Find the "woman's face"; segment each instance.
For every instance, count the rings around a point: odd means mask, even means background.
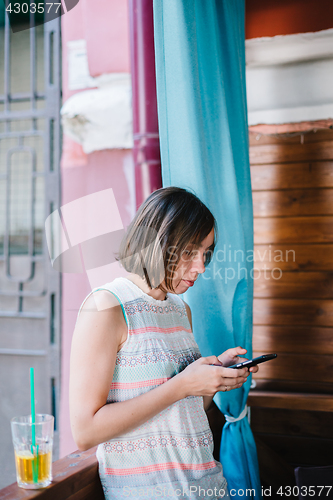
[[[190,245],[183,251],[173,277],[173,287],[176,294],[181,294],[188,290],[188,288],[192,287],[199,275],[205,272],[205,264],[206,256],[214,242],[214,228],[211,231],[199,246],[194,244]]]

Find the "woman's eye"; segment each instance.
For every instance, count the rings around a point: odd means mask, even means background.
[[[212,252],[213,251],[209,250],[208,251],[204,253],[204,264],[207,265],[210,263],[212,256]]]

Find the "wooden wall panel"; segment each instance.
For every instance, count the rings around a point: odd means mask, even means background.
[[[311,189],[320,188],[333,188],[333,162],[321,161],[323,162],[312,162],[280,164],[271,164],[255,166],[251,166],[251,178],[253,191],[262,190],[290,189],[311,188]]]
[[[251,165],[262,164],[268,164],[285,163],[305,161],[304,162],[323,160],[333,160],[333,141],[326,141],[324,142],[319,142],[300,144],[292,144],[286,145],[272,144],[253,146],[250,149],[250,161]]]
[[[288,272],[280,270],[278,265],[271,271],[259,271],[254,274],[254,297],[259,298],[279,298],[302,299],[331,299],[333,296],[333,271],[329,272]]]
[[[258,373],[254,375],[254,379],[274,379],[307,382],[313,382],[314,379],[323,382],[333,384],[333,355],[319,355],[279,353],[277,358],[261,365]],[[262,352],[254,352],[254,356],[259,356]]]
[[[254,244],[285,243],[293,243],[297,244],[304,243],[333,243],[333,216],[313,216],[309,217],[282,217],[254,218]]]
[[[255,390],[266,392],[277,392],[285,394],[292,394],[295,398],[294,394],[321,395],[333,394],[333,383],[324,382],[317,379],[317,377],[314,372],[311,380],[281,380],[280,378],[268,379],[260,379],[256,374],[255,379],[256,385]],[[313,409],[312,403],[309,409]],[[324,435],[324,429],[323,431],[323,437]]]
[[[257,389],[250,391],[249,402],[252,406],[251,419],[255,437],[269,450],[290,465],[327,465],[333,461],[333,362],[333,131],[329,130],[291,135],[266,136],[250,133],[250,153],[254,216],[254,260],[253,347],[254,356],[275,351],[278,355],[277,359],[260,366],[259,372],[253,376]]]
[[[333,215],[333,189],[320,188],[322,189],[298,189],[263,191],[259,191],[253,192],[253,203],[254,217],[285,217],[313,215]]]
[[[252,147],[271,144],[278,145],[284,148],[294,144],[302,145],[316,142],[320,142],[333,141],[333,132],[331,128],[328,128],[320,130],[313,130],[306,132],[295,133],[294,130],[290,130],[290,134],[274,134],[265,135],[256,132],[252,132],[250,127],[249,132],[249,138],[250,150]],[[293,128],[293,124],[291,124],[291,128]]]
[[[300,465],[309,466],[313,465],[320,466],[328,465],[333,463],[333,440],[322,438],[312,438],[288,436],[278,436],[260,433],[255,433],[255,437],[257,434],[264,443],[279,454],[287,462],[296,466]]]
[[[264,353],[272,352],[279,353],[290,353],[292,354],[302,352],[303,354],[322,355],[333,355],[333,328],[301,326],[286,326],[264,325],[255,325],[253,329],[253,350],[257,352]]]
[[[302,411],[300,412],[309,411],[313,411],[328,412],[332,414],[333,410],[333,395],[321,394],[297,393],[274,391],[268,391],[264,392],[259,390],[250,390],[249,400],[252,408],[255,407],[259,409],[267,408]],[[326,432],[324,428],[322,432]]]
[[[262,432],[263,427],[268,434],[312,437],[317,437],[322,438],[322,429],[325,429],[327,439],[333,439],[333,413],[316,411],[306,411],[281,409],[263,408],[253,407],[251,411],[251,427],[254,432]]]
[[[290,244],[281,243],[277,244],[256,244],[254,247],[254,269],[272,269],[277,267],[284,271],[293,271],[297,270],[308,271],[333,271],[333,244],[326,243],[320,244]]]
[[[324,300],[270,299],[254,299],[253,304],[253,320],[255,325],[289,325],[320,326],[333,327],[333,300]]]

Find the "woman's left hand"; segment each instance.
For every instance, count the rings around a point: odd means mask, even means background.
[[[219,361],[221,362],[224,367],[227,367],[247,360],[248,358],[241,357],[246,354],[247,350],[239,346],[239,347],[232,348],[225,351],[225,352],[218,356]],[[253,366],[248,369],[248,372],[247,377],[250,373],[255,373],[259,370],[258,366]]]

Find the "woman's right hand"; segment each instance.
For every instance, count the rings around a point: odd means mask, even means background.
[[[216,356],[211,356],[207,357],[202,357],[189,365],[181,372],[177,375],[182,382],[185,394],[184,397],[191,396],[214,396],[219,391],[226,391],[239,388],[246,382],[249,371],[247,368],[235,369],[223,367],[219,360]]]

